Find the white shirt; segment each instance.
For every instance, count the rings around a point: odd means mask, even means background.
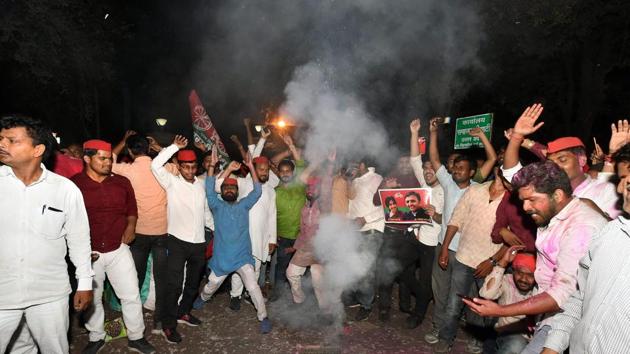
[[[365,218],[366,223],[360,230],[361,232],[373,230],[383,232],[385,227],[385,217],[382,208],[374,205],[373,200],[374,195],[377,191],[383,179],[380,175],[376,174],[374,167],[369,167],[368,172],[352,181],[352,185],[354,198],[350,199],[348,217],[352,219],[361,217]]]
[[[181,175],[175,176],[167,171],[164,165],[180,148],[173,144],[161,151],[153,160],[151,164],[151,168],[152,172],[162,187],[166,190],[167,196],[167,211],[168,233],[173,236],[183,241],[191,243],[201,243],[205,242],[205,235],[204,226],[214,230],[214,222],[206,200],[205,181],[195,177],[194,183],[187,182]]]
[[[91,290],[93,273],[91,265],[91,250],[88,218],[81,192],[70,180],[49,171],[42,165],[43,172],[39,179],[27,187],[15,175],[9,166],[0,166],[0,256],[0,309],[17,309],[59,300],[67,296],[71,291],[65,257],[69,249],[70,258],[76,269],[76,277],[78,281],[78,290]]]
[[[249,231],[252,247],[252,254],[258,261],[265,262],[270,259],[268,245],[277,243],[277,229],[276,206],[275,200],[276,196],[275,188],[279,183],[279,179],[274,173],[270,171],[268,181],[262,185],[262,192],[261,196],[253,207],[249,210]],[[253,189],[253,181],[250,174],[243,178],[237,178],[238,184],[238,200],[248,195]],[[223,179],[216,179],[215,191],[220,194],[220,189]]]
[[[444,205],[444,191],[442,187],[439,183],[436,183],[434,187],[429,186],[426,182],[423,175],[422,159],[420,155],[414,157],[410,157],[410,163],[413,170],[414,174],[422,187],[431,189],[431,203],[435,208],[437,213],[442,214]],[[420,242],[428,246],[436,246],[438,243],[440,234],[442,229],[441,225],[432,220],[432,224],[421,225],[419,229],[415,229],[416,236]]]

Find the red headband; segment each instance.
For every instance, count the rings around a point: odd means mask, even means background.
[[[197,160],[195,152],[192,150],[180,150],[177,155],[177,160],[181,162],[194,162]]]
[[[548,143],[548,154],[554,153],[560,151],[576,147],[580,147],[585,148],[585,146],[579,138],[575,137],[562,137]]]
[[[89,140],[83,143],[83,149],[86,149],[99,150],[112,152],[111,144],[102,140],[94,139],[93,140]]]
[[[533,273],[534,271],[535,273],[536,265],[536,261],[535,257],[531,254],[524,253],[521,253],[517,254],[512,263],[512,267],[515,269],[519,268],[523,268],[528,270]]]
[[[269,159],[267,157],[263,156],[258,156],[252,160],[253,164],[256,164],[269,163]]]
[[[238,183],[237,179],[233,178],[225,178],[222,184],[222,186],[237,186],[238,188]]]

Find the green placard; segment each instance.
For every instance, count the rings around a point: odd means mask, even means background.
[[[468,134],[469,130],[476,127],[480,127],[484,132],[489,141],[491,139],[492,133],[493,113],[487,113],[473,116],[458,118],[456,120],[456,125],[454,149],[465,149],[473,147],[484,147],[481,141],[478,137],[473,137]]]

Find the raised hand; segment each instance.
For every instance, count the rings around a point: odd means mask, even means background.
[[[204,152],[208,151],[207,150],[206,146],[203,142],[199,141],[195,141],[194,146],[196,147],[200,150]]]
[[[251,119],[249,118],[244,118],[243,120],[243,124],[247,127],[249,127],[251,122]]]
[[[158,152],[162,150],[162,148],[157,141],[153,137],[149,136],[147,136],[147,140],[149,141],[149,149],[154,151]]]
[[[499,262],[500,265],[504,268],[512,262],[520,250],[526,249],[524,245],[517,245],[515,246],[511,246],[504,254],[502,258]]]
[[[177,146],[180,150],[181,149],[185,148],[188,144],[188,139],[181,135],[175,135],[175,137],[173,141],[173,144]]]
[[[516,122],[512,132],[524,136],[529,135],[535,132],[544,125],[544,122],[540,122],[536,123],[537,120],[543,112],[543,105],[538,103],[531,106],[527,107],[519,118]]]
[[[513,132],[513,128],[510,128],[504,131],[504,135],[508,141],[510,140]]]
[[[630,126],[627,120],[619,120],[615,126],[614,122],[611,126],[611,138],[609,144],[609,154],[614,154],[618,150],[624,145],[630,142]]]
[[[213,145],[211,152],[210,164],[213,166],[215,166],[219,161],[217,147],[216,145]]]
[[[411,121],[409,126],[411,133],[418,133],[421,128],[421,124],[420,119],[419,120],[418,118]]]
[[[242,144],[240,141],[239,137],[236,135],[231,135],[230,138],[233,142],[239,146],[243,145]]]
[[[331,149],[327,157],[327,159],[329,163],[334,163],[336,159],[337,151],[336,147],[335,147]]]
[[[439,127],[439,122],[437,121],[441,118],[439,117],[435,117],[431,119],[429,125],[429,131],[432,132],[437,132]]]
[[[485,135],[482,129],[478,127],[476,127],[469,130],[468,134],[473,137],[481,138],[482,135]]]
[[[290,147],[294,146],[293,140],[292,140],[291,136],[287,135],[283,135],[282,138],[286,145]]]
[[[236,161],[231,161],[227,168],[231,172],[239,170],[241,167],[241,163],[240,163]]]
[[[597,141],[595,137],[593,138],[594,144],[594,150],[591,155],[591,161],[593,165],[603,162],[605,158],[605,154],[603,150],[599,144],[598,145]]]
[[[125,140],[126,141],[130,136],[135,135],[138,133],[133,130],[127,130],[124,135],[123,140]]]
[[[261,129],[261,136],[262,138],[267,140],[271,135],[271,130],[265,127],[266,128]]]

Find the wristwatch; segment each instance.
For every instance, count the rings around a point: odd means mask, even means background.
[[[498,265],[498,261],[493,259],[494,258],[490,257],[489,260],[491,263],[493,267],[494,267]]]

